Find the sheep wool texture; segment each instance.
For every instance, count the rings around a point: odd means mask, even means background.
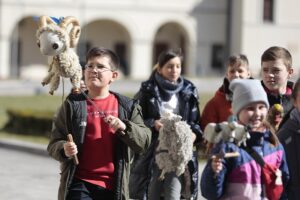
[[[160,130],[158,139],[159,143],[156,150],[156,154],[155,159],[158,166],[162,171],[159,179],[164,179],[164,174],[170,172],[175,172],[177,176],[178,176],[184,173],[186,164],[192,159],[193,148],[192,133],[189,125],[185,121],[181,121],[181,116],[169,113],[167,113],[162,115],[161,122],[163,126]]]

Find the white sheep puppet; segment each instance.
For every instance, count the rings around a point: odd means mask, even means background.
[[[49,92],[52,96],[54,92],[59,87],[60,77],[70,78],[71,82],[73,86],[72,92],[76,93],[80,93],[80,83],[82,76],[82,69],[79,60],[78,56],[72,48],[76,47],[79,39],[80,33],[80,29],[79,22],[73,17],[65,17],[58,25],[48,16],[42,16],[39,18],[38,29],[36,33],[37,40],[37,44],[39,47],[42,54],[47,56],[51,56],[52,59],[48,73],[48,75],[43,79],[42,84],[44,86],[50,83],[50,90]]]
[[[221,142],[221,141],[226,142],[232,142],[239,146],[243,143],[245,146],[246,144],[246,140],[250,138],[250,135],[248,131],[248,128],[242,125],[237,123],[236,120],[228,119],[230,120],[220,123],[209,123],[205,128],[203,135],[204,139],[208,142],[208,146]],[[208,148],[207,151],[209,150]]]
[[[192,158],[193,151],[193,147],[192,132],[189,125],[185,121],[181,121],[181,116],[170,113],[164,113],[161,118],[161,122],[163,125],[161,129],[159,130],[159,134],[158,138],[159,142],[158,146],[156,150],[156,154],[155,158],[158,166],[162,171],[160,178],[161,180],[164,179],[164,174],[170,172],[175,172],[178,176],[184,173],[185,167]]]

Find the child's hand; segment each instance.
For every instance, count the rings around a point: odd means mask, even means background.
[[[84,91],[88,90],[87,89],[87,87],[84,81],[82,79],[80,82],[80,89]]]
[[[155,120],[154,125],[155,130],[157,131],[161,130],[159,129],[164,125],[159,121],[161,120]]]
[[[109,115],[103,119],[106,121],[104,122],[108,123],[109,126],[116,131],[118,130],[123,131],[126,129],[126,126],[123,121],[122,121],[118,118],[111,115]]]
[[[197,137],[195,133],[193,131],[192,135],[192,139],[193,143],[195,142],[196,138]]]
[[[223,168],[222,159],[217,157],[213,156],[212,161],[212,168],[215,173],[215,174],[219,174],[220,172]]]
[[[74,142],[66,142],[66,144],[65,142],[63,146],[64,148],[64,152],[67,157],[71,157],[77,154],[78,153],[77,146]]]

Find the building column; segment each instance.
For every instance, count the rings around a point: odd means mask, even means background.
[[[137,79],[146,79],[149,77],[152,70],[152,44],[150,40],[142,39],[133,39],[132,41],[131,54],[131,61],[130,78]]]
[[[3,36],[0,36],[0,70],[0,79],[4,79],[9,77],[9,73],[10,59],[10,43],[9,38],[2,35]]]
[[[195,44],[194,42],[188,45],[188,54],[187,58],[186,58],[188,62],[186,63],[188,63],[187,70],[186,72],[188,76],[192,76],[193,77],[199,75],[198,72],[196,60],[197,60],[197,56],[196,54],[197,50],[195,49],[197,49]]]

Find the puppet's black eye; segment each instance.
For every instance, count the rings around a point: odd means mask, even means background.
[[[40,42],[37,42],[37,45],[40,49]]]
[[[52,46],[55,51],[58,47],[59,47],[57,43],[54,43]]]

